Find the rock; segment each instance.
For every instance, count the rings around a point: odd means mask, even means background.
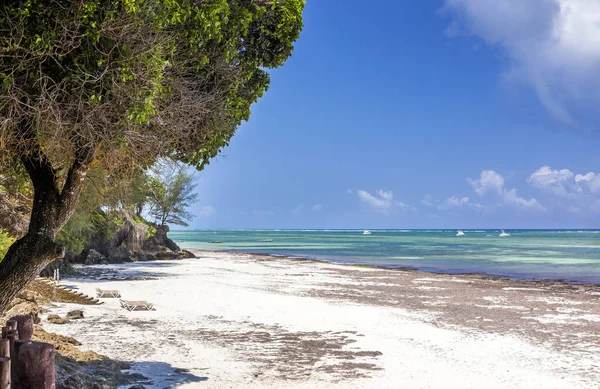
[[[74,374],[70,375],[63,379],[57,377],[56,389],[102,389],[105,387],[98,382],[94,382],[92,376],[83,372],[79,372]]]
[[[82,373],[77,373],[68,376],[64,378],[57,374],[57,378],[56,387],[64,389],[79,389],[87,387],[85,377]]]
[[[132,369],[132,365],[130,363],[122,361],[111,361],[108,367],[112,370],[128,370]]]
[[[135,384],[137,385],[134,385],[128,388],[131,389],[146,389],[145,386],[144,386],[140,384]]]
[[[41,277],[47,277],[51,278],[54,274],[54,270],[58,269],[62,277],[72,272],[73,268],[70,259],[76,255],[72,250],[67,250],[64,258],[59,259],[52,262],[45,267],[40,274]]]
[[[69,322],[70,321],[66,318],[62,318],[59,316],[55,314],[51,314],[47,316],[47,321],[53,324],[65,324]]]
[[[196,258],[195,254],[187,250],[182,250],[178,252],[177,255],[179,259],[183,259]]]
[[[113,247],[109,249],[108,254],[108,260],[110,263],[131,262],[132,253],[126,248],[122,246],[117,247]]]
[[[147,224],[136,218],[131,212],[123,210],[120,214],[122,224],[112,241],[112,246],[114,247],[123,246],[132,252],[136,252],[142,249],[149,227]]]
[[[68,312],[66,316],[66,319],[74,320],[75,319],[82,319],[84,318],[84,314],[82,310],[75,310]]]
[[[172,240],[166,235],[169,231],[169,226],[164,226],[152,225],[156,230],[155,234],[151,237],[146,240],[144,244],[144,249],[149,250],[156,250],[157,246],[160,247],[165,247],[174,252],[180,251],[179,246]]]
[[[106,257],[99,253],[99,252],[92,248],[93,249],[90,249],[86,257],[85,256],[84,264],[88,265],[92,265],[101,263],[104,261],[106,261]]]
[[[27,315],[32,316],[35,322],[39,322],[38,317],[40,310],[39,306],[35,303],[27,301],[20,300],[4,314],[7,317],[12,317],[20,315]]]
[[[40,341],[54,345],[58,352],[67,357],[75,358],[79,361],[99,360],[103,357],[92,351],[87,351],[83,352],[76,347],[82,344],[72,337],[70,337],[46,332],[43,328],[36,326],[33,339],[35,341]]]
[[[45,302],[45,300],[41,294],[37,292],[29,290],[23,290],[16,296],[19,298],[26,301],[33,302],[41,303]]]
[[[122,364],[126,365],[128,364],[118,361],[113,361],[104,357],[99,356],[95,360],[83,361],[79,359],[75,359],[56,353],[56,389],[108,389],[120,387],[128,388],[128,386],[143,380],[147,381],[147,378],[143,376],[140,377],[121,372],[122,369],[117,368]]]

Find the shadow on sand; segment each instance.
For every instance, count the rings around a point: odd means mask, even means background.
[[[56,359],[57,375],[57,383],[56,388],[69,389],[82,389],[102,387],[117,387],[137,385],[150,386],[167,389],[176,388],[184,384],[208,381],[208,377],[197,376],[186,369],[176,368],[168,363],[151,361],[135,362],[125,362],[106,358],[92,361],[78,362],[68,356],[57,355]]]
[[[170,261],[154,261],[104,265],[94,265],[78,267],[74,270],[72,274],[67,275],[62,284],[73,289],[78,289],[73,285],[69,281],[75,281],[83,283],[90,283],[118,281],[151,280],[161,278],[167,278],[172,275],[167,272],[155,271],[159,269],[174,267],[182,263],[178,260]]]
[[[150,385],[150,381],[153,386],[166,389],[169,388],[176,388],[184,384],[208,381],[208,377],[199,376],[192,373],[188,369],[175,368],[170,364],[162,362],[130,362],[132,368],[128,373],[137,373],[149,378],[145,380],[139,381],[137,383]]]

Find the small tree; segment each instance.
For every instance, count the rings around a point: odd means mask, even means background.
[[[193,218],[192,214],[188,212],[188,208],[196,201],[198,195],[193,192],[196,186],[193,175],[187,172],[185,166],[178,165],[170,166],[169,164],[160,166],[150,178],[148,197],[148,201],[150,208],[149,213],[155,220],[158,225],[163,226],[169,224],[173,225],[188,226],[187,222]]]
[[[158,158],[178,160],[201,169],[228,143],[240,123],[249,118],[251,105],[263,95],[270,85],[267,69],[281,66],[290,56],[301,29],[304,0],[32,0],[3,0],[0,4],[0,158],[17,161],[30,177],[34,193],[27,233],[10,247],[0,266],[0,313],[14,296],[50,262],[62,255],[63,248],[54,240],[75,210],[89,170],[97,165],[113,179],[153,165]]]

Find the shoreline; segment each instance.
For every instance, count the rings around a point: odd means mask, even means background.
[[[473,277],[477,279],[481,279],[511,281],[528,285],[535,284],[550,286],[556,285],[571,286],[583,286],[600,291],[600,283],[554,278],[535,277],[529,278],[482,272],[459,272],[437,271],[423,270],[417,267],[403,266],[397,266],[375,265],[348,262],[348,261],[320,259],[292,255],[264,253],[258,252],[227,249],[219,250],[188,248],[182,246],[182,249],[195,253],[220,253],[237,254],[288,259],[298,261],[331,264],[362,268],[367,268],[405,272],[416,272],[426,274],[431,274],[466,277]]]
[[[153,384],[143,384],[148,389],[169,387],[188,388],[260,387],[271,388],[405,388],[493,388],[588,389],[600,379],[600,292],[579,287],[528,285],[509,280],[496,280],[421,272],[357,267],[324,262],[271,256],[194,250],[201,257],[194,259],[91,266],[87,277],[63,281],[85,293],[96,288],[120,289],[124,299],[142,299],[154,302],[156,311],[125,312],[115,299],[106,299],[104,305],[85,307],[86,318],[65,326],[43,323],[46,330],[75,337],[83,343],[83,349],[93,350],[114,359],[133,363],[133,372],[146,375]],[[51,312],[61,314],[72,307],[59,303]]]

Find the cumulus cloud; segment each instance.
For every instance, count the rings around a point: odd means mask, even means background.
[[[492,194],[497,195],[503,204],[517,208],[543,211],[547,210],[534,198],[528,200],[520,197],[519,197],[516,189],[506,189],[504,186],[504,178],[496,172],[491,170],[482,171],[478,180],[468,179],[468,181],[479,196],[482,197],[488,194]]]
[[[494,171],[490,170],[484,170],[481,174],[479,180],[473,180],[469,178],[468,181],[479,196],[482,196],[489,192],[501,194],[504,186],[504,181],[503,177]]]
[[[553,117],[569,125],[579,125],[572,114],[578,102],[592,99],[598,102],[597,89],[600,85],[600,1],[593,0],[446,0],[443,11],[452,18],[446,32],[446,36],[453,37],[466,33],[477,36],[492,46],[500,48],[508,57],[510,66],[506,74],[507,79],[523,82],[532,88],[540,101]]]
[[[586,182],[587,176],[578,176],[578,179],[569,169],[553,170],[549,166],[544,166],[532,174],[527,181],[531,186],[553,194],[560,197],[567,197],[580,191],[579,183]]]
[[[503,200],[506,204],[514,206],[518,208],[529,209],[543,211],[547,210],[534,198],[527,200],[518,196],[517,194],[517,190],[513,188],[513,189],[509,190],[505,190],[502,195]]]
[[[452,196],[446,200],[445,204],[447,207],[454,208],[480,209],[484,208],[483,207],[480,203],[475,203],[473,202],[467,197],[458,198],[454,196]]]
[[[209,217],[215,215],[217,212],[214,207],[210,206],[205,206],[196,214],[200,217]]]
[[[585,194],[600,195],[600,175],[592,172],[584,174],[576,174],[568,169],[554,170],[547,166],[543,166],[531,175],[528,180],[529,184],[541,190],[555,195],[561,197],[572,197],[581,194]]]
[[[411,207],[403,203],[393,199],[393,193],[390,191],[385,191],[382,189],[377,191],[376,195],[373,195],[368,192],[363,190],[359,190],[356,192],[361,203],[368,208],[373,211],[385,214],[389,214],[398,211],[409,209]]]
[[[575,176],[575,181],[579,187],[579,192],[583,192],[586,186],[590,193],[597,195],[600,195],[600,174],[595,174],[591,172],[584,175],[579,174]]]
[[[537,189],[542,193],[556,199],[555,203],[560,207],[574,213],[581,213],[585,210],[589,210],[593,212],[600,212],[600,174],[592,172],[577,174],[568,169],[555,170],[548,166],[544,166],[531,174],[527,181],[531,186]]]

